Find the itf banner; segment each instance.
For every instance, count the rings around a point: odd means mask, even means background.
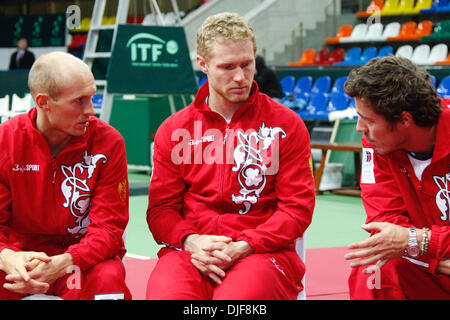
[[[195,94],[198,88],[195,80],[195,76],[190,59],[185,33],[183,27],[171,27],[128,25],[119,25],[115,43],[107,74],[108,85],[107,90],[112,93],[157,94]]]

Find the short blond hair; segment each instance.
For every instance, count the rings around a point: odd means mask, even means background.
[[[38,93],[46,93],[50,95],[52,99],[57,100],[70,77],[68,74],[70,70],[74,69],[81,71],[83,68],[90,71],[89,67],[80,59],[68,53],[62,52],[50,52],[41,56],[35,61],[30,70],[28,76],[28,85],[31,94],[34,100]]]
[[[34,99],[38,93],[48,93],[55,101],[59,97],[61,84],[64,79],[63,75],[60,68],[56,68],[52,62],[45,59],[38,59],[33,65],[29,72],[28,79],[28,85],[31,94]]]
[[[197,54],[207,60],[208,60],[211,48],[216,41],[222,43],[228,41],[236,41],[251,40],[253,44],[255,54],[256,56],[256,42],[254,32],[248,21],[236,13],[224,12],[208,17],[197,31]]]

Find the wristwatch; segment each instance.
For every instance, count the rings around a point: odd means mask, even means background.
[[[409,256],[414,258],[415,257],[419,256],[420,252],[420,250],[417,238],[416,228],[414,227],[410,227],[409,230],[409,240],[407,248],[405,249],[405,253]]]

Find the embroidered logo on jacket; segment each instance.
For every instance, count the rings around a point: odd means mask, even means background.
[[[39,172],[40,168],[40,165],[33,164],[29,164],[21,166],[19,164],[15,164],[12,169],[12,171],[17,172],[28,172],[32,171],[35,172]]]
[[[436,204],[441,213],[440,219],[444,221],[450,221],[450,192],[449,188],[450,180],[450,172],[449,172],[442,177],[438,176],[433,176],[433,179],[439,189],[435,196]]]
[[[363,148],[362,157],[362,164],[360,180],[361,183],[371,184],[375,184],[374,161],[374,149],[370,148]]]
[[[119,197],[122,202],[126,202],[127,198],[127,179],[123,179],[118,185],[118,191]]]
[[[244,209],[239,209],[239,214],[247,214],[250,210],[252,205],[256,204],[260,196],[266,185],[267,166],[264,159],[263,154],[273,143],[277,139],[277,135],[281,133],[281,137],[285,139],[286,135],[284,130],[278,127],[266,127],[264,121],[258,131],[254,131],[249,133],[245,133],[240,130],[236,130],[238,144],[233,153],[235,166],[231,169],[235,172],[239,171],[238,177],[238,181],[241,187],[239,194],[232,194],[232,201],[239,205],[243,205]],[[278,150],[272,150],[272,155],[278,152]]]
[[[91,205],[91,191],[87,182],[91,179],[97,166],[97,162],[102,159],[105,164],[108,158],[102,154],[90,155],[85,151],[82,162],[77,163],[72,166],[61,165],[61,170],[66,178],[61,185],[61,190],[66,200],[63,205],[65,208],[69,208],[71,213],[76,219],[76,225],[71,228],[67,228],[68,233],[78,237],[86,233],[87,228],[90,223],[88,215]]]

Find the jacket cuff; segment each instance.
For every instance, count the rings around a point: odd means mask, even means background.
[[[428,252],[428,256],[436,258],[440,258],[437,256],[438,254],[439,241],[440,233],[435,226],[432,226],[431,231],[431,235],[429,241]]]
[[[251,254],[258,253],[256,244],[255,243],[251,238],[245,235],[241,235],[237,237],[236,241],[243,241],[247,242],[250,246],[252,251],[251,250]]]
[[[23,251],[23,250],[12,245],[6,244],[1,244],[0,247],[0,252],[4,249],[9,249],[17,252],[19,251]]]
[[[88,269],[92,266],[88,264],[81,258],[81,256],[78,251],[73,247],[75,246],[71,246],[64,252],[71,254],[74,261],[74,265],[80,268],[81,271],[83,271]]]
[[[429,265],[428,272],[435,276],[437,276],[436,269],[438,265],[439,261],[438,259],[433,258],[429,260]]]
[[[173,248],[179,250],[184,250],[184,248],[183,244],[184,240],[188,235],[192,234],[196,234],[200,233],[196,230],[192,229],[188,229],[181,232],[178,238],[178,242],[177,247]]]

